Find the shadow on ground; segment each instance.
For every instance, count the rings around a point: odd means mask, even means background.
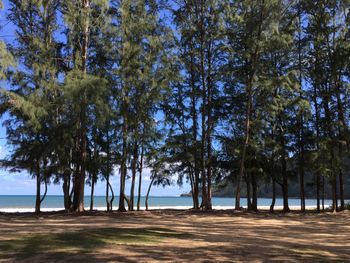
[[[33,262],[155,262],[340,262],[349,262],[350,248],[350,212],[317,214],[313,213],[302,214],[298,213],[283,214],[279,213],[272,214],[264,212],[258,213],[248,213],[228,211],[201,212],[197,211],[154,211],[135,213],[87,213],[82,216],[60,214],[24,215],[0,215],[0,262],[16,261]]]
[[[183,238],[190,235],[168,229],[162,228],[96,228],[71,232],[55,233],[18,235],[12,239],[0,240],[0,258],[5,259],[9,257],[15,258],[19,260],[24,260],[36,255],[42,255],[46,254],[50,258],[62,259],[67,258],[74,253],[79,255],[91,253],[106,246],[115,245],[128,245],[151,246],[156,244],[167,238]]]

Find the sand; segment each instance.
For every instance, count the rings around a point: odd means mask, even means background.
[[[7,213],[33,213],[35,212],[35,208],[22,208],[19,207],[15,208],[0,208],[0,212]],[[188,210],[192,208],[194,206],[151,206],[150,205],[149,210]],[[58,207],[56,208],[41,208],[42,213],[43,212],[56,212],[64,210],[64,208],[62,207]],[[212,206],[213,210],[233,210],[235,206]],[[300,206],[292,206],[290,205],[289,207],[291,211],[300,211]],[[258,206],[258,210],[269,210],[270,206]],[[106,211],[106,207],[95,207],[94,210],[101,211]],[[316,210],[316,206],[305,206],[306,210]],[[277,206],[277,204],[274,208],[276,211],[283,210],[283,206]],[[140,209],[142,210],[146,210],[145,207],[141,206]],[[248,208],[245,206],[243,206],[244,209]]]
[[[109,214],[102,212],[87,213],[82,216],[68,215],[57,213],[45,213],[39,216],[31,214],[0,214],[0,262],[188,262],[328,262],[332,261],[345,262],[350,262],[350,211],[338,213],[307,214],[291,213],[286,215],[281,213],[272,214],[265,212],[255,213],[224,211],[203,212],[171,210],[161,210],[148,212],[116,213]]]

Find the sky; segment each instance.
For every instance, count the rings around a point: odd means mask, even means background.
[[[35,195],[36,191],[36,183],[27,172],[15,173],[11,173],[8,171],[0,168],[0,195]],[[15,33],[14,34],[15,29],[13,25],[6,20],[7,9],[9,5],[7,0],[3,0],[4,5],[4,9],[0,11],[0,41],[4,41],[8,43],[13,41]],[[153,186],[150,195],[153,196],[178,196],[183,193],[186,193],[190,191],[190,186],[186,183],[182,188],[174,184],[165,188]],[[9,151],[9,147],[6,143],[6,131],[2,124],[6,117],[2,117],[0,120],[0,159],[5,158]],[[142,195],[145,196],[150,182],[149,178],[150,174],[149,170],[143,170]],[[63,195],[62,190],[62,185],[57,185],[51,184],[48,188],[48,195]],[[105,182],[99,182],[95,185],[95,196],[103,196],[105,193]],[[119,189],[119,183],[120,177],[117,171],[110,181],[117,196]],[[126,185],[126,194],[130,194],[130,180],[127,180]],[[90,191],[90,186],[85,186],[85,195],[89,195]]]

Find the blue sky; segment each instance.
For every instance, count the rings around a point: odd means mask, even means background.
[[[0,169],[0,195],[35,195],[35,180],[31,179],[30,175],[26,172],[18,173],[10,173],[6,170]],[[14,26],[6,20],[7,9],[9,5],[7,0],[4,0],[4,10],[0,10],[0,24],[2,28],[0,32],[0,41],[10,42],[13,41],[15,35],[14,30]],[[176,185],[164,188],[160,187],[153,187],[151,193],[154,196],[178,196],[182,193],[190,191],[190,186],[186,184],[181,188]],[[2,124],[0,127],[0,158],[5,158],[10,148],[6,144],[6,132]],[[55,185],[51,184],[48,189],[48,195],[62,195],[62,185]],[[149,171],[145,170],[144,173],[142,187],[142,195],[145,195],[150,182],[149,177]],[[104,195],[105,191],[105,182],[98,182],[95,189],[95,195]],[[111,181],[113,188],[116,193],[119,191],[119,176],[117,172],[116,175],[112,177]],[[130,190],[130,180],[128,180],[126,184],[126,193],[129,194]],[[85,193],[87,196],[90,192],[90,187],[86,186]],[[3,117],[0,121],[1,125],[5,117]],[[7,84],[1,83],[2,87]]]

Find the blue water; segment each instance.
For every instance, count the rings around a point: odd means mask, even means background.
[[[6,195],[0,196],[0,208],[34,208],[35,204],[35,196],[17,195],[12,196]],[[171,207],[192,206],[192,197],[149,197],[149,207]],[[42,204],[42,208],[64,208],[64,203],[63,196],[47,196]],[[234,198],[224,198],[214,197],[212,200],[213,206],[234,206]],[[105,196],[96,196],[94,199],[94,207],[106,207]],[[269,206],[271,203],[271,199],[265,198],[258,198],[258,206]],[[300,206],[300,199],[289,199],[289,206]],[[306,202],[306,206],[316,206],[316,199],[307,199]],[[275,206],[283,206],[283,201],[281,198],[277,198]],[[89,208],[90,202],[90,197],[86,195],[85,200],[85,206]],[[113,205],[114,207],[118,206],[119,197],[115,197]],[[241,206],[246,206],[246,199],[242,197],[241,202]],[[141,197],[141,207],[145,206],[145,197]],[[326,200],[325,203],[326,206],[331,205],[331,200]],[[136,205],[136,199],[135,202]]]

